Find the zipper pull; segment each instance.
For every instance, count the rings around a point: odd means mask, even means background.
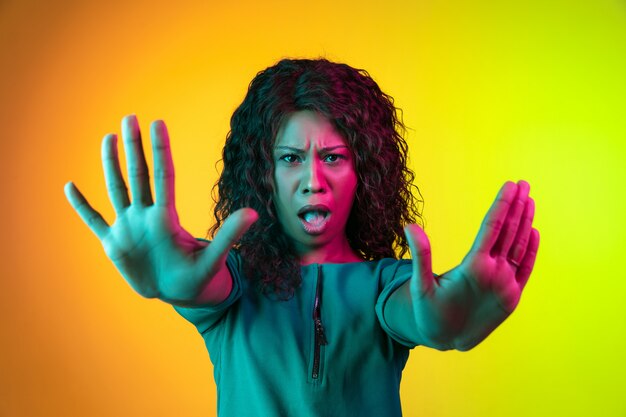
[[[322,324],[321,319],[317,318],[315,320],[315,330],[318,337],[318,341],[319,345],[327,345],[328,343],[326,338],[324,329]]]

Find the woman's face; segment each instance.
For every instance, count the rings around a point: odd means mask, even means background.
[[[273,151],[275,169],[274,174],[275,189],[274,202],[278,218],[285,232],[292,240],[298,254],[302,256],[321,249],[330,254],[336,254],[349,248],[345,232],[346,225],[352,206],[357,185],[357,177],[351,152],[344,139],[327,119],[317,113],[309,111],[300,111],[292,114],[281,127],[277,135]]]

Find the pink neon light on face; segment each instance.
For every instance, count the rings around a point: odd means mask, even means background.
[[[351,153],[344,139],[327,119],[316,113],[309,111],[300,111],[292,114],[278,132],[274,147],[274,160],[275,166],[274,177],[275,187],[274,203],[278,218],[286,234],[290,237],[303,264],[315,262],[346,262],[360,260],[351,249],[346,238],[345,227],[352,207],[357,185],[357,178]]]

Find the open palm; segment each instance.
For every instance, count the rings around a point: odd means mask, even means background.
[[[117,151],[117,135],[106,135],[102,144],[102,158],[106,184],[110,200],[116,213],[116,221],[109,226],[101,215],[91,207],[79,190],[71,182],[66,185],[66,196],[74,209],[101,241],[107,255],[127,281],[138,293],[146,297],[157,297],[169,302],[180,304],[189,304],[195,301],[218,302],[230,288],[225,281],[215,282],[203,300],[197,300],[198,296],[218,273],[226,271],[225,259],[231,247],[259,216],[252,209],[242,209],[230,216],[210,244],[197,240],[181,227],[175,207],[174,184],[174,170],[166,127],[162,121],[153,122],[151,130],[154,164],[156,201],[153,201],[147,165],[144,155],[138,123],[134,116],[127,116],[122,123],[122,132],[127,159],[127,166],[132,202],[129,196],[121,171]]]
[[[532,227],[534,212],[534,201],[529,196],[529,184],[521,180],[518,184],[508,182],[503,185],[495,201],[485,217],[473,246],[460,265],[438,277],[433,276],[431,265],[430,243],[423,230],[416,225],[407,226],[406,231],[413,256],[413,275],[411,283],[411,294],[416,325],[422,338],[434,345],[452,344],[455,348],[463,349],[471,347],[483,339],[515,309],[534,266],[539,243],[539,232]]]

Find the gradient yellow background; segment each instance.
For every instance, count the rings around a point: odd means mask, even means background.
[[[216,407],[211,363],[199,334],[166,304],[136,296],[105,257],[97,240],[72,211],[63,194],[63,184],[72,179],[110,222],[114,219],[104,187],[99,156],[100,140],[106,132],[118,132],[122,115],[136,112],[145,133],[151,120],[163,117],[170,130],[177,174],[177,203],[183,226],[201,237],[212,222],[210,189],[217,176],[215,168],[232,113],[256,72],[284,57],[326,57],[367,69],[403,110],[417,182],[425,199],[426,230],[433,245],[435,271],[440,273],[457,264],[469,248],[481,220],[502,182],[524,178],[531,183],[542,240],[536,267],[517,311],[481,345],[466,353],[414,349],[404,374],[401,398],[406,416],[626,416],[625,386],[626,279],[624,275],[626,126],[626,3],[622,0],[497,2],[488,0],[435,2],[402,0],[295,3],[286,1],[111,1],[105,2],[6,0],[0,2],[0,161],[1,172],[0,353],[0,416],[212,416]]]

